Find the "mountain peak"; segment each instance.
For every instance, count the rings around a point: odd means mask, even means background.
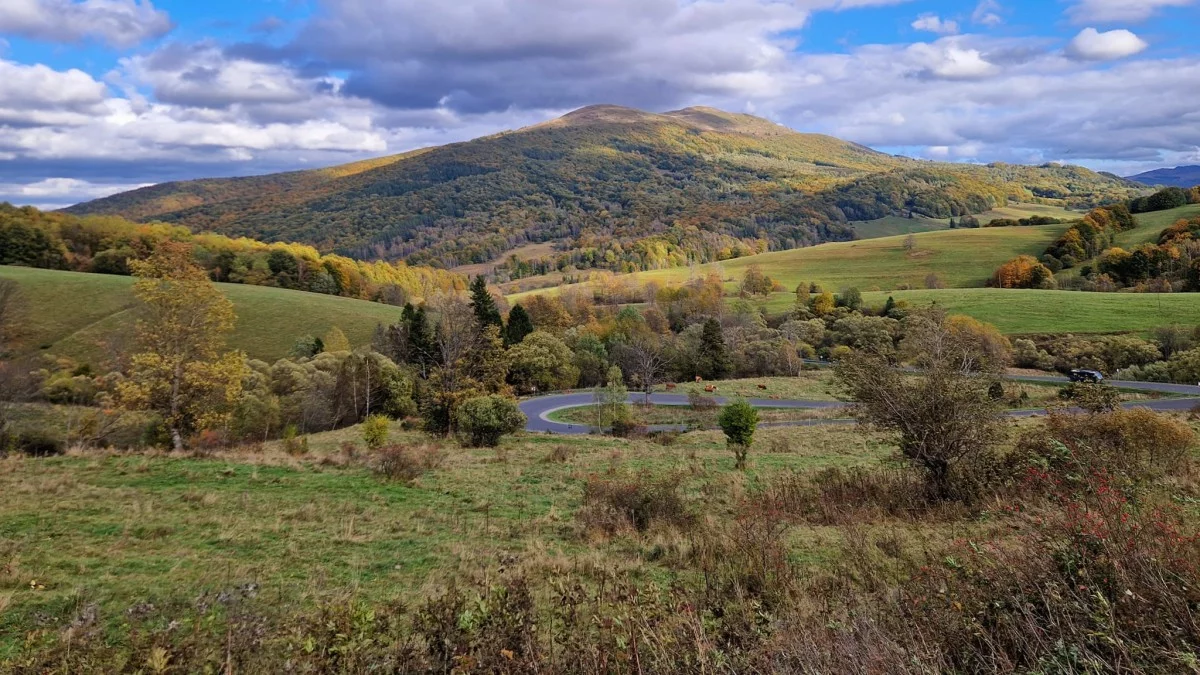
[[[654,119],[657,115],[632,108],[609,104],[597,104],[584,107],[564,115],[554,122],[570,124],[610,123],[614,122],[623,123],[643,122]]]

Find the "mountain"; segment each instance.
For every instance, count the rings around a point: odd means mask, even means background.
[[[354,257],[398,259],[447,267],[488,262],[529,243],[553,243],[558,251],[542,267],[601,267],[621,271],[674,266],[856,237],[851,221],[915,214],[942,218],[986,211],[1011,199],[1080,207],[1130,196],[1134,190],[1120,180],[1072,166],[969,165],[926,162],[886,154],[828,136],[798,132],[757,117],[698,107],[659,114],[615,106],[590,106],[542,124],[469,141],[326,169],[244,178],[199,180],[162,184],[71,207],[74,214],[114,214],[141,221],[158,220],[186,225],[195,230],[274,241],[298,241]]]
[[[1200,166],[1191,165],[1176,167],[1172,169],[1168,168],[1159,169],[1131,176],[1128,179],[1147,185],[1155,186],[1160,185],[1172,187],[1189,188],[1200,185]]]

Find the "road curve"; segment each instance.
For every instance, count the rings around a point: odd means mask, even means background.
[[[563,409],[593,405],[595,398],[591,391],[553,394],[522,400],[518,405],[527,418],[526,431],[570,435],[581,435],[597,431],[593,426],[561,422],[550,419],[552,413]],[[1123,403],[1124,408],[1142,407],[1161,412],[1177,412],[1188,411],[1200,404],[1200,386],[1147,382],[1110,381],[1106,383],[1121,389],[1164,393],[1188,397]],[[782,400],[768,399],[746,399],[750,405],[759,408],[827,410],[843,407],[846,403],[834,401]],[[685,406],[689,404],[686,395],[655,393],[650,395],[650,402],[655,405]],[[827,424],[845,424],[850,421],[843,419],[820,419],[792,422],[769,423],[761,426],[811,426]],[[1050,376],[1022,376],[1011,378],[1018,381],[1066,383],[1067,379]],[[1046,413],[1043,409],[1009,411],[1010,417],[1027,417]],[[650,431],[665,431],[686,430],[686,425],[652,425]],[[631,403],[645,402],[645,393],[630,393],[627,400]],[[713,397],[717,404],[724,405],[729,399],[723,397]]]

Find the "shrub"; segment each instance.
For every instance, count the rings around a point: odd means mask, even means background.
[[[560,444],[555,446],[545,458],[544,461],[548,463],[564,463],[570,460],[575,454],[575,450],[571,446]]]
[[[578,518],[587,529],[601,531],[609,535],[628,529],[645,533],[655,522],[683,529],[694,523],[695,518],[688,509],[680,493],[680,478],[676,476],[656,478],[644,473],[628,478],[604,478],[594,475],[584,484],[583,505],[579,512]]]
[[[702,393],[696,390],[692,390],[688,392],[688,402],[690,407],[696,411],[707,411],[714,410],[719,406],[714,398],[706,396]]]
[[[1080,408],[1089,413],[1100,413],[1113,411],[1120,407],[1121,399],[1120,393],[1115,387],[1102,383],[1077,382],[1069,385],[1061,390],[1059,394],[1060,398],[1074,402]]]
[[[445,459],[445,453],[437,446],[425,446],[418,448],[412,448],[399,445],[392,445],[378,449],[374,454],[372,469],[379,475],[389,480],[411,482],[429,471],[439,468]]]
[[[37,430],[35,431],[24,431],[16,435],[14,445],[19,452],[32,457],[46,457],[63,454],[65,448],[65,442],[59,437],[52,435],[47,431]]]
[[[753,441],[753,437],[758,423],[758,411],[745,401],[739,400],[731,403],[723,409],[718,421],[727,438],[727,444],[734,453],[736,461],[736,468],[744,470],[749,449]]]
[[[283,442],[284,451],[289,455],[296,456],[304,455],[308,453],[308,441],[307,436],[299,436],[298,431],[295,425],[289,425],[284,429]]]
[[[618,419],[613,421],[612,426],[612,435],[619,438],[644,438],[648,433],[648,426],[637,421],[624,419]]]
[[[387,417],[379,415],[371,415],[362,423],[362,438],[369,450],[376,450],[382,447],[387,443],[390,427],[390,422]]]
[[[503,435],[513,433],[524,428],[527,420],[514,401],[497,395],[470,398],[463,402],[454,413],[458,431],[472,447],[496,447]]]
[[[1121,486],[1138,486],[1165,475],[1181,474],[1187,468],[1196,436],[1188,426],[1170,417],[1140,408],[1088,415],[1051,414],[1040,428],[1028,432],[1020,438],[1009,461],[1015,465],[1012,472],[1018,475],[1024,472],[1026,486],[1057,493],[1063,486],[1078,487],[1094,474],[1103,473],[1111,484]]]

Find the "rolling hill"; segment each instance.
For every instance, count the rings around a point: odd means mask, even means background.
[[[1128,177],[1129,179],[1147,185],[1154,186],[1159,185],[1172,187],[1189,188],[1200,185],[1200,166],[1191,165],[1172,168],[1165,168],[1155,170]]]
[[[167,183],[78,205],[68,210],[77,214],[106,214],[183,224],[193,229],[274,241],[296,241],[361,258],[403,259],[445,267],[490,263],[529,244],[551,243],[555,250],[548,265],[627,271],[668,267],[857,237],[852,223],[905,215],[938,219],[1006,207],[1010,201],[1080,207],[1137,193],[1129,182],[1076,167],[943,164],[892,156],[828,136],[800,133],[756,117],[697,107],[658,115],[616,106],[592,106],[535,126],[470,141],[327,169],[255,177]]]
[[[134,320],[132,287],[133,279],[129,277],[5,266],[0,266],[0,279],[11,279],[18,283],[29,307],[19,345],[22,353],[40,351],[99,366],[103,365],[112,345],[120,345],[127,339]],[[217,284],[234,304],[238,320],[228,343],[253,358],[270,362],[286,356],[298,338],[305,335],[322,335],[334,326],[340,327],[355,347],[369,344],[376,325],[396,323],[400,308],[361,300],[274,288],[234,284]]]

